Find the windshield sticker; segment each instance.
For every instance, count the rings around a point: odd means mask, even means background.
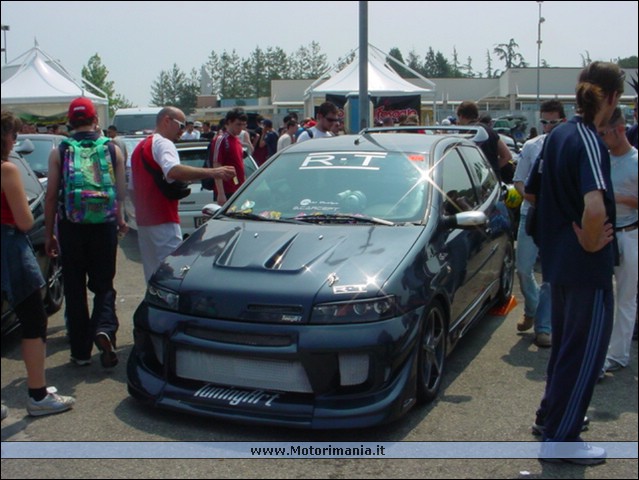
[[[423,155],[415,154],[411,154],[413,155],[409,155],[408,158],[410,161],[414,161],[421,162],[425,161],[425,156]]]
[[[300,211],[323,212],[335,212],[340,210],[340,206],[339,202],[320,200],[304,199],[299,202],[299,205],[293,207],[293,211]]]
[[[325,152],[321,153],[309,153],[300,166],[300,170],[315,169],[354,169],[379,170],[379,167],[372,165],[373,160],[384,160],[387,156],[386,152]]]
[[[221,387],[208,384],[193,393],[193,397],[198,398],[220,400],[232,406],[236,406],[241,403],[245,403],[254,405],[258,405],[262,404],[267,407],[271,407],[274,401],[281,397],[281,393],[270,392],[259,390],[254,390],[250,391],[237,389],[233,387]]]

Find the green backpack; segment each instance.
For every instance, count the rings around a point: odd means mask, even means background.
[[[94,224],[115,221],[117,208],[114,170],[107,144],[111,140],[107,137],[101,137],[95,140],[87,139],[78,141],[69,137],[63,141],[68,147],[63,158],[62,173],[62,184],[64,209],[67,219],[73,223]]]

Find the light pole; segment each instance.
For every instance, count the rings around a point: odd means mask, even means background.
[[[537,51],[537,81],[536,104],[536,109],[538,113],[540,110],[540,54],[542,41],[541,38],[541,25],[545,20],[541,15],[541,9],[543,1],[537,0],[538,6],[539,6],[538,25]]]
[[[2,48],[2,52],[4,52],[5,60],[5,65],[7,62],[7,43],[6,32],[10,30],[10,26],[8,25],[1,25],[1,30],[3,31],[4,41],[4,47]]]

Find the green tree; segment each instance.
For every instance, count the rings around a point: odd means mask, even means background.
[[[388,56],[402,63],[399,64],[391,60],[386,60],[398,74],[403,78],[410,78],[415,76],[404,67],[400,65],[405,63],[401,52],[398,47],[393,47],[389,52]]]
[[[325,54],[321,53],[321,49],[320,44],[314,41],[308,46],[300,46],[296,52],[289,57],[289,62],[292,78],[303,79],[316,79],[328,70],[327,58]]]
[[[464,76],[469,78],[473,78],[475,76],[472,65],[472,59],[469,55],[469,57],[467,57],[467,63],[461,67],[462,71],[465,71]]]
[[[436,70],[434,77],[437,78],[445,78],[453,76],[453,71],[451,65],[441,52],[438,51],[435,56]]]
[[[492,66],[492,59],[489,50],[487,50],[486,53],[486,77],[488,78],[492,78],[494,74]]]
[[[415,71],[423,75],[424,73],[424,69],[423,64],[417,52],[413,48],[408,54],[406,62],[406,65]]]
[[[155,106],[174,106],[181,109],[187,116],[194,111],[199,90],[199,81],[197,72],[194,68],[188,78],[175,63],[170,71],[161,71],[158,77],[151,87],[151,104]]]
[[[616,63],[622,68],[638,68],[639,66],[639,58],[635,55],[636,56],[632,56],[624,58],[617,58]]]
[[[290,74],[288,56],[282,48],[278,47],[268,47],[266,50],[266,65],[267,77],[269,80],[268,85],[269,89],[267,94],[270,95],[270,80],[290,78]]]
[[[498,57],[501,60],[505,62],[505,69],[511,68],[526,67],[527,65],[522,55],[516,50],[520,47],[512,37],[508,43],[504,43],[496,45],[493,51]]]
[[[436,77],[437,71],[437,66],[436,55],[432,47],[429,48],[426,54],[424,66],[424,76],[433,78]]]
[[[588,51],[586,49],[585,54],[580,54],[582,62],[582,67],[584,67],[591,63],[592,61],[592,60]]]
[[[224,98],[239,98],[243,97],[244,89],[242,83],[242,62],[235,49],[230,54],[226,51],[223,52],[220,58],[221,64],[221,93]]]
[[[461,77],[463,76],[460,70],[460,64],[458,59],[458,55],[455,45],[453,48],[453,59],[452,64],[450,64],[451,69],[450,69],[452,78],[453,77]]]
[[[134,106],[126,98],[119,94],[115,94],[114,82],[107,79],[109,72],[107,68],[102,63],[101,57],[96,52],[89,60],[86,66],[83,66],[81,73],[83,86],[90,92],[100,97],[106,94],[109,106],[109,116],[112,117],[118,108],[125,108]]]

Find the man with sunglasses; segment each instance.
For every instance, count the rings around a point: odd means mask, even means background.
[[[339,111],[335,104],[331,102],[325,102],[320,105],[317,114],[317,121],[316,125],[310,128],[299,135],[296,141],[298,143],[311,139],[330,137],[334,135],[331,132],[334,123],[339,122]]]
[[[209,178],[225,180],[235,177],[235,169],[230,166],[214,168],[194,167],[181,164],[178,152],[174,143],[179,140],[186,126],[184,113],[180,109],[173,107],[165,107],[157,114],[155,133],[138,144],[131,157],[132,176],[134,188],[133,193],[138,231],[138,242],[143,265],[145,278],[147,282],[166,256],[174,251],[182,240],[178,210],[178,200],[166,197],[156,184],[152,174],[145,169],[145,164],[161,172],[169,183],[175,181],[189,182]]]
[[[539,286],[534,274],[534,268],[538,254],[538,248],[531,236],[526,233],[526,218],[531,205],[530,201],[525,199],[522,203],[520,209],[520,220],[517,234],[516,269],[519,280],[521,292],[525,300],[523,317],[517,324],[517,331],[524,332],[534,326],[534,344],[540,348],[551,348],[550,293],[550,286],[546,281]],[[546,136],[553,128],[566,120],[563,105],[557,100],[549,100],[542,103],[540,110],[542,134],[527,141],[522,148],[513,179],[515,188],[524,196],[524,183],[528,177],[538,156],[541,152]]]

